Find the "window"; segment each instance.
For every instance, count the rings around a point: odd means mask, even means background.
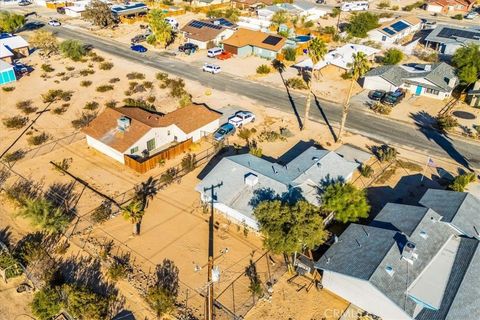
[[[171,131],[169,129],[167,132],[168,137],[169,136],[171,135]]]
[[[152,140],[148,140],[147,143],[147,150],[150,151],[154,149],[155,149],[155,139],[150,139]]]
[[[138,146],[136,146],[130,149],[130,154],[134,154],[138,152],[139,149]]]
[[[437,90],[432,89],[428,88],[427,87],[425,92],[429,94],[436,95],[440,94],[439,93],[439,91]]]

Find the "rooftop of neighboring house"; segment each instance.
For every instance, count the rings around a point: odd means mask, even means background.
[[[427,1],[429,4],[433,4],[438,5],[443,7],[448,6],[452,6],[453,4],[458,3],[462,4],[467,7],[468,7],[474,3],[474,1],[466,0],[429,0]]]
[[[24,48],[29,46],[29,44],[23,37],[16,35],[15,36],[11,36],[2,38],[0,38],[0,48],[3,46],[9,50],[13,50],[21,48]]]
[[[457,79],[455,71],[455,68],[443,62],[432,64],[390,65],[381,66],[371,70],[365,74],[365,77],[378,76],[382,78],[396,86],[399,86],[406,82],[413,84],[417,84],[427,88],[435,89],[436,90],[440,89],[444,91],[451,91],[456,82],[449,82],[453,79]],[[421,79],[426,79],[428,82],[418,80]]]
[[[115,14],[119,16],[129,15],[134,14],[140,13],[144,13],[148,11],[148,7],[144,3],[140,2],[131,2],[133,3],[123,4],[116,4],[111,6],[111,11]]]
[[[181,31],[187,33],[189,38],[204,42],[209,41],[214,39],[221,33],[225,30],[231,28],[221,24],[220,22],[216,23],[214,21],[204,20],[192,20],[185,25],[185,26],[181,28]],[[223,19],[227,22],[229,20]]]
[[[431,208],[390,203],[389,202],[369,225],[351,224],[325,254],[316,263],[317,268],[338,273],[369,282],[410,316],[419,320],[432,320],[472,318],[480,318],[480,309],[476,308],[475,301],[479,295],[480,278],[473,276],[480,268],[480,248],[478,239],[463,236],[442,219],[441,215]],[[466,218],[472,223],[478,221],[473,215]],[[447,196],[449,191],[434,190]],[[432,309],[424,308],[429,305]],[[427,193],[424,197],[430,197]]]
[[[224,184],[217,191],[217,201],[222,203],[249,217],[256,203],[262,200],[276,196],[286,197],[299,196],[314,204],[318,204],[318,187],[328,181],[349,178],[359,165],[359,163],[348,161],[332,151],[310,147],[288,163],[284,164],[274,163],[250,154],[244,154],[223,158],[196,187],[197,191],[202,192],[205,187],[222,182]]]
[[[9,70],[13,68],[13,66],[6,62],[2,60],[0,60],[0,71]]]
[[[236,47],[253,46],[268,50],[278,52],[285,46],[286,38],[277,35],[241,28],[239,28],[232,36],[227,39],[223,41],[223,44],[232,46]]]
[[[133,107],[111,108],[107,108],[99,115],[86,127],[82,131],[87,135],[106,144],[117,151],[122,152],[126,150],[148,132],[152,128],[176,126],[186,134],[190,133],[220,118],[221,115],[217,112],[210,109],[205,105],[193,104],[188,106],[180,108],[172,112],[165,114],[151,112],[140,108]],[[124,131],[118,130],[118,120],[125,116],[129,121],[129,127]]]
[[[14,55],[12,51],[11,51],[6,47],[5,46],[0,44],[0,60],[1,58],[12,57]]]
[[[297,12],[306,11],[316,7],[316,6],[313,2],[303,1],[299,0],[291,3],[279,3],[268,6],[264,8],[273,12],[283,11],[282,10],[293,13]]]
[[[241,3],[242,4],[251,5],[258,4],[260,3],[268,6],[273,4],[273,0],[233,0],[233,2]]]
[[[471,43],[480,44],[480,28],[478,27],[465,28],[448,25],[438,25],[425,39],[426,42],[431,42],[449,44],[456,44],[461,45]]]
[[[418,18],[413,16],[408,16],[404,17],[400,17],[391,21],[384,22],[380,27],[374,29],[380,32],[389,37],[392,37],[410,27],[420,25],[422,21]]]

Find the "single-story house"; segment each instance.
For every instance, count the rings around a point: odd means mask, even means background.
[[[290,15],[304,17],[306,21],[314,21],[326,15],[329,12],[317,6],[313,2],[309,2],[300,0],[292,3],[281,3],[268,6],[257,10],[257,16],[261,19],[266,20],[270,20],[276,12],[283,11],[287,12]]]
[[[474,85],[474,87],[470,90],[469,90],[467,94],[466,101],[470,106],[476,107],[480,107],[480,80],[477,80]]]
[[[359,52],[363,52],[367,57],[368,59],[373,60],[375,54],[381,51],[379,50],[368,46],[357,44],[352,44],[350,43],[335,49],[329,52],[324,56],[323,60],[319,61],[313,68],[316,70],[324,69],[322,68],[329,66],[333,66],[344,70],[349,71],[353,62],[353,55]],[[306,59],[293,66],[296,68],[301,69],[305,68],[312,69],[313,64],[310,58]]]
[[[166,114],[154,113],[143,109],[134,107],[108,108],[95,118],[83,131],[86,135],[87,144],[91,147],[124,164],[124,155],[131,155],[140,157],[153,155],[175,143],[179,143],[191,139],[196,141],[214,132],[219,126],[220,114],[204,105],[193,104]]]
[[[407,16],[405,17],[401,17],[385,23],[379,27],[375,29],[368,32],[368,38],[373,41],[381,43],[382,45],[386,45],[403,42],[408,36],[411,36],[421,29],[422,22],[419,18],[412,16]]]
[[[369,225],[352,224],[340,235],[326,252],[315,264],[322,276],[322,286],[362,309],[383,319],[408,320],[433,320],[480,319],[480,309],[478,303],[480,299],[480,247],[479,242],[480,200],[468,193],[440,190],[428,190],[420,201],[421,206],[388,203]],[[466,227],[470,231],[477,230],[474,237],[456,224]]]
[[[446,63],[442,62],[441,63],[429,64],[405,65],[387,65],[378,67],[367,72],[363,79],[362,85],[364,89],[393,91],[399,88],[404,89],[417,96],[424,96],[442,100],[450,96],[458,81],[454,68]]]
[[[463,28],[450,25],[439,25],[434,29],[432,30],[425,39],[425,45],[436,50],[441,54],[450,56],[454,54],[457,49],[470,43],[480,45],[480,29],[477,27]]]
[[[2,60],[0,60],[0,85],[9,84],[7,83],[15,82],[16,78],[14,70],[12,65]]]
[[[202,201],[211,202],[211,191],[205,191],[208,187],[222,183],[219,188],[215,189],[215,196],[214,207],[229,218],[238,223],[244,223],[254,230],[258,230],[258,225],[253,215],[253,211],[256,205],[263,200],[274,199],[278,197],[287,200],[302,198],[315,205],[319,205],[319,187],[323,183],[332,179],[350,180],[359,163],[346,160],[336,153],[331,151],[310,147],[286,164],[273,163],[250,154],[237,155],[223,158],[204,178],[196,187],[201,196]]]
[[[25,57],[29,55],[29,43],[25,39],[20,36],[16,35],[11,35],[6,37],[0,38],[0,59],[8,63],[12,63],[14,59]]]
[[[80,0],[82,1],[77,1],[73,2],[73,5],[65,7],[65,13],[67,16],[76,17],[81,17],[81,16],[86,9],[86,8],[89,4],[90,6],[91,0]]]
[[[277,55],[284,47],[286,42],[286,38],[280,36],[252,30],[240,28],[229,38],[223,41],[223,45],[224,51],[229,52],[240,57],[245,57],[251,55],[253,55],[268,59],[275,59]]]
[[[195,44],[201,49],[207,49],[219,46],[222,41],[231,37],[234,33],[235,28],[233,28],[234,24],[225,19],[212,20],[214,21],[206,20],[192,20],[183,27],[181,29],[187,42]]]
[[[430,0],[426,2],[425,10],[434,13],[439,13],[446,14],[450,12],[466,13],[470,11],[475,3],[475,1],[471,0]]]
[[[261,7],[268,6],[272,5],[274,1],[272,0],[232,0],[232,2],[236,8],[243,10],[247,9],[247,8],[251,9],[255,9]]]
[[[192,6],[199,7],[203,7],[207,6],[216,5],[222,4],[230,2],[230,0],[193,0],[191,3]]]
[[[138,2],[131,2],[127,4],[121,4],[113,5],[112,4],[111,9],[113,16],[118,17],[134,16],[138,15],[145,14],[148,12],[148,8],[144,3]]]
[[[270,21],[249,17],[240,17],[238,22],[237,23],[238,26],[242,28],[258,31],[266,32],[269,30],[271,23]]]

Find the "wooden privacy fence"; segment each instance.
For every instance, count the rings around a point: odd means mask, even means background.
[[[133,169],[137,172],[142,174],[154,168],[158,165],[160,160],[169,160],[188,150],[193,143],[191,138],[187,140],[182,142],[181,142],[162,151],[154,155],[147,158],[136,159],[128,155],[124,154],[124,162],[126,166]]]

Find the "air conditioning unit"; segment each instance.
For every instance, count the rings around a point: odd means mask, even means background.
[[[122,131],[123,132],[127,130],[130,127],[131,121],[128,117],[122,116],[117,121],[117,126],[118,130]]]

